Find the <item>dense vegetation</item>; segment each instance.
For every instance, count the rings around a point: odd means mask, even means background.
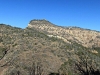
[[[4,71],[4,75],[100,75],[100,52],[100,48],[98,47],[87,48],[78,43],[74,41],[70,40],[71,44],[65,42],[61,39],[54,37],[50,37],[46,34],[42,32],[37,31],[36,29],[30,28],[23,29],[15,27],[12,27],[8,25],[0,24],[0,70],[4,70],[6,66],[7,69]],[[97,54],[91,53],[91,50],[94,49],[98,51],[99,53]]]

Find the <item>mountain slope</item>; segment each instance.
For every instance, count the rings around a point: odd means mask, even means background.
[[[51,23],[46,20],[37,20],[37,22],[34,21],[36,20],[32,20],[28,25],[29,28],[34,28],[41,31],[42,32],[47,32],[49,34],[59,36],[65,38],[67,40],[71,40],[76,41],[76,42],[81,44],[86,47],[92,47],[92,46],[96,47],[100,47],[100,37],[99,39],[100,35],[100,32],[89,30],[84,29],[76,27],[65,27],[67,28],[61,27],[59,25],[59,27]]]
[[[97,66],[98,64],[99,66],[97,67],[98,69],[100,68],[100,55],[99,51],[100,47],[99,43],[100,40],[99,35],[100,37],[100,32],[99,32],[88,30],[77,28],[69,28],[59,27],[53,24],[46,20],[33,20],[27,25],[29,26],[25,29],[18,28],[16,27],[12,27],[8,25],[2,24],[0,26],[0,75],[14,75],[18,73],[20,73],[20,75],[30,75],[32,69],[34,69],[31,67],[40,67],[43,74],[41,75],[46,75],[53,72],[58,72],[58,71],[62,66],[65,62],[71,62],[72,60],[77,61],[81,60],[80,59],[81,53],[87,54],[85,55],[88,56],[89,59],[92,59],[91,63],[92,61],[93,65],[95,60]],[[67,72],[72,71],[71,68],[73,68],[74,67],[70,65],[70,69]],[[92,40],[91,42],[87,41],[89,40]],[[81,36],[85,35],[84,36],[84,37]],[[73,62],[72,62],[73,64],[75,63]],[[33,65],[34,63],[35,65],[35,66]],[[92,39],[91,38],[92,36]]]

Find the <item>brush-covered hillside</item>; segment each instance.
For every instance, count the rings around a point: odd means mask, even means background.
[[[36,20],[31,20],[28,25],[25,29],[22,29],[17,27],[13,27],[9,25],[1,24],[0,25],[0,75],[85,75],[89,73],[90,75],[94,74],[92,75],[100,74],[99,72],[100,66],[100,32],[87,29],[83,29],[78,27],[61,27],[54,24],[48,21],[43,19],[42,20],[38,20],[34,19]]]

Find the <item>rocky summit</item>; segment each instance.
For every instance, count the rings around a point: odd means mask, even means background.
[[[45,19],[33,19],[35,20],[31,20],[28,25],[25,29],[22,29],[17,27],[13,27],[9,25],[4,24],[0,24],[0,75],[100,75],[100,32],[88,29],[84,29],[79,27],[66,27],[58,26]]]

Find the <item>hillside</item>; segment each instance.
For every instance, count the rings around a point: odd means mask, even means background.
[[[100,69],[100,32],[84,29],[76,27],[61,27],[54,24],[48,21],[43,19],[44,20],[31,20],[27,27],[24,29],[19,28],[15,27],[11,27],[10,25],[0,24],[0,75],[36,75],[33,73],[37,73],[39,75],[47,75],[51,73],[60,73],[64,74],[65,73],[68,75],[79,75],[79,71],[74,68],[75,67],[75,63],[79,63],[77,62],[82,60],[81,59],[85,60],[86,58],[88,66],[93,65],[92,68],[96,70],[99,69]],[[84,64],[82,67],[84,68]]]
[[[35,20],[34,20],[32,21],[28,24],[29,29],[30,28],[34,28],[41,31],[42,32],[46,32],[50,35],[53,35],[62,37],[66,39],[67,40],[72,40],[76,42],[81,44],[86,47],[92,47],[90,48],[95,47],[99,47],[100,45],[100,32],[89,30],[84,29],[77,27],[68,27],[64,28],[64,27],[57,26],[45,20],[38,20],[36,23]]]

